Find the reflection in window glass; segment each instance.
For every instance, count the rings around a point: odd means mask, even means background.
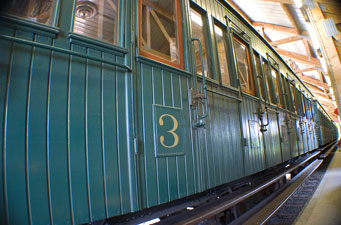
[[[256,72],[258,88],[259,88],[260,96],[263,100],[264,98],[264,94],[265,96],[264,90],[262,88],[262,82],[261,65],[259,55],[256,53],[254,53],[254,57]]]
[[[271,68],[271,74],[273,86],[273,88],[275,99],[274,99],[275,101],[271,103],[277,104],[275,103],[280,103],[279,91],[278,82],[278,72],[273,68]]]
[[[290,109],[288,103],[287,87],[287,82],[288,82],[286,78],[285,78],[283,74],[281,74],[281,86],[283,91],[283,95],[282,93],[284,107],[288,110]]]
[[[253,91],[251,77],[251,72],[249,66],[249,61],[248,56],[249,58],[249,53],[246,45],[242,43],[238,40],[235,37],[233,40],[236,57],[237,63],[238,76],[239,76],[242,89],[247,92],[251,92]]]
[[[271,102],[273,102],[273,101],[270,88],[271,87],[270,84],[271,80],[269,66],[267,61],[263,59],[262,61],[263,67],[264,76],[266,88],[266,95],[268,96],[268,100]]]
[[[224,39],[224,35],[223,31],[219,26],[215,25],[214,26],[215,36],[218,53],[218,57],[219,61],[221,78],[222,78],[222,83],[230,85],[230,79],[228,70],[227,53]]]
[[[297,104],[296,94],[295,90],[296,90],[295,86],[291,84],[290,85],[291,90],[291,94],[293,101],[293,110],[296,114],[298,106],[297,107],[298,102]]]
[[[191,22],[192,34],[192,38],[195,38],[200,39],[202,46],[202,51],[204,68],[206,77],[211,77],[212,79],[212,75],[208,59],[208,55],[206,49],[206,37],[204,32],[204,28],[203,17],[202,15],[193,9],[191,9]],[[194,42],[194,46],[196,65],[196,69],[197,73],[202,75],[203,73],[201,69],[201,64],[200,53],[198,43],[197,41]]]
[[[4,6],[3,4],[1,7],[3,12],[20,17],[26,19],[36,22],[42,23],[43,24],[52,25],[53,21],[53,13],[55,9],[56,4],[56,0],[30,0],[22,1],[18,0],[16,1],[7,1]]]
[[[97,0],[93,1],[81,0],[77,0],[74,23],[74,32],[93,38],[113,44],[118,44],[118,28],[119,6],[119,0]]]
[[[142,35],[140,38],[140,46],[142,51],[172,63],[180,64],[179,46],[180,40],[180,35],[178,31],[178,26],[182,25],[178,18],[177,1],[173,0],[164,0],[154,1],[142,0],[142,5],[140,9],[141,11],[141,22],[140,26]]]

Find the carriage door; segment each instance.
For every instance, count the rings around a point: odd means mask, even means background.
[[[140,0],[138,6],[138,28],[139,34],[138,55],[136,59],[136,83],[138,134],[138,161],[139,189],[141,189],[140,202],[141,208],[149,207],[160,204],[195,193],[195,181],[191,130],[190,125],[189,91],[191,82],[191,76],[183,71],[184,67],[183,46],[180,10],[180,1],[173,0],[149,1]]]

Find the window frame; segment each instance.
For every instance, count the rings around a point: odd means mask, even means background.
[[[227,26],[218,20],[214,18],[213,19],[213,37],[215,48],[216,63],[217,69],[217,73],[219,77],[219,82],[221,86],[230,87],[234,87],[233,82],[233,77],[232,79],[233,72],[231,66],[231,61],[230,59],[231,55],[229,54],[230,50],[230,47],[228,41],[230,34],[228,31]],[[222,31],[223,36],[222,37],[225,50],[225,54],[227,66],[227,71],[229,80],[229,84],[223,82],[222,77],[221,69],[221,64],[219,55],[218,50],[217,41],[215,33],[215,26],[219,27]]]
[[[259,98],[265,101],[266,91],[266,89],[264,85],[264,73],[262,63],[262,58],[263,58],[257,51],[253,50],[254,63],[255,71],[255,79],[257,83],[257,85],[259,89]],[[259,64],[259,73],[261,74],[257,74],[257,65],[256,61],[258,60]]]
[[[61,1],[59,0],[55,0],[54,7],[54,8],[51,14],[51,24],[47,24],[28,19],[23,17],[6,12],[4,12],[0,14],[0,19],[2,19],[1,17],[3,17],[6,19],[13,20],[10,22],[16,22],[20,24],[21,25],[28,26],[30,27],[40,29],[38,30],[51,31],[48,29],[59,29],[57,25],[58,25],[60,10]],[[73,5],[73,0],[72,3]]]
[[[250,79],[250,83],[251,89],[246,88],[241,85],[240,79],[239,75],[237,75],[239,81],[238,84],[241,88],[241,91],[251,95],[254,96],[255,96],[255,87],[254,83],[252,66],[251,53],[252,51],[250,50],[251,46],[249,42],[245,40],[241,37],[235,32],[233,32],[232,37],[232,44],[234,56],[235,63],[236,69],[236,74],[238,74],[238,67],[236,52],[235,46],[233,41],[235,40],[241,44],[245,46],[247,58],[248,68],[248,73]]]
[[[153,54],[143,50],[142,47],[142,39],[141,41],[142,35],[142,4],[143,0],[138,0],[138,52],[139,56],[142,56],[158,62],[160,62],[179,69],[184,69],[184,55],[183,36],[182,17],[182,13],[180,1],[176,0],[174,0],[176,4],[176,6],[175,4],[177,16],[176,14],[177,20],[177,24],[176,22],[177,30],[178,45],[179,59],[179,63],[175,63]]]
[[[202,31],[204,36],[205,42],[201,42],[202,47],[204,44],[206,52],[207,68],[207,76],[205,76],[205,79],[214,83],[218,83],[217,82],[216,72],[214,68],[215,63],[212,59],[214,56],[212,42],[211,32],[210,25],[208,21],[208,18],[207,11],[194,2],[190,0],[189,9],[189,30],[190,38],[194,38],[193,35],[192,25],[191,18],[191,10],[193,10],[199,14],[201,15],[203,25],[202,27]],[[193,52],[191,54],[195,53],[195,49],[192,44],[192,50]],[[196,59],[194,54],[194,59],[194,66],[196,66]],[[199,77],[204,75],[196,73]]]
[[[276,102],[270,102],[282,108],[284,108],[284,106],[282,96],[281,83],[280,78],[281,80],[280,74],[279,65],[268,53],[267,56],[268,61],[269,65],[269,69],[271,82],[271,94],[275,101]],[[272,75],[272,69],[276,71],[275,81]],[[277,85],[277,89],[278,93],[275,92],[275,85]],[[272,61],[271,63],[271,59],[275,62],[273,63]],[[277,68],[276,66],[277,64]]]

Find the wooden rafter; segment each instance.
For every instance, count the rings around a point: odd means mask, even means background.
[[[144,3],[149,6],[158,13],[163,16],[167,18],[172,21],[174,21],[174,15],[170,13],[166,10],[162,8],[156,4],[149,0],[143,0],[143,4]]]
[[[307,83],[309,83],[316,86],[321,88],[322,89],[328,89],[331,88],[327,85],[329,84],[322,83],[321,85],[321,81],[307,76],[299,76],[301,80]]]
[[[333,38],[327,36],[321,26],[321,22],[325,19],[323,12],[319,4],[316,4],[316,7],[312,9],[307,9],[309,19],[312,23],[313,27],[320,37],[320,42],[321,50],[325,53],[324,58],[326,61],[327,68],[329,77],[330,77],[332,88],[333,86],[334,96],[336,100],[337,107],[340,109],[341,105],[341,95],[340,97],[341,90],[341,86],[340,82],[338,82],[341,78],[341,55],[339,54]],[[336,9],[341,7],[332,7]],[[337,15],[339,15],[340,10],[339,9]]]
[[[293,26],[295,30],[299,33],[299,28],[294,18],[293,17],[287,4],[285,4],[281,3],[281,6],[287,16],[290,21],[290,22]]]
[[[227,3],[239,13],[250,23],[252,23],[252,21],[250,17],[246,14],[244,12],[240,7],[231,0],[225,0]]]
[[[303,43],[305,47],[308,59],[310,60],[312,58],[312,54],[308,40],[303,40]]]
[[[324,98],[332,100],[331,94],[325,91],[326,90],[321,90],[320,87],[316,86],[306,82],[304,82],[309,88],[309,89],[312,93]]]
[[[169,35],[166,29],[160,20],[158,16],[155,12],[154,10],[150,10],[150,12],[154,19],[161,31],[164,36],[171,45],[174,42],[170,36]]]
[[[319,71],[322,69],[318,67],[307,67],[309,68],[295,70],[296,73],[302,73],[312,71]]]
[[[294,35],[296,36],[293,36],[286,38],[271,42],[270,43],[271,45],[276,46],[284,44],[293,42],[298,41],[303,39],[303,37],[298,35]]]
[[[261,22],[252,22],[252,25],[255,26],[262,26],[266,29],[268,29],[285,33],[298,35],[300,33],[294,28],[289,27],[273,24]]]
[[[284,57],[290,58],[294,60],[303,64],[308,65],[314,66],[321,67],[321,65],[319,59],[315,58],[311,58],[310,61],[307,56],[297,53],[285,50],[278,48],[275,47],[275,49],[278,53]]]
[[[294,0],[259,0],[257,1],[272,2],[276,3],[291,4],[295,4]]]

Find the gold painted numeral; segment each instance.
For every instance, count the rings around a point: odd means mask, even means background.
[[[174,116],[169,114],[164,114],[160,116],[159,121],[159,125],[162,126],[164,125],[163,118],[163,117],[167,116],[171,118],[173,120],[173,124],[174,124],[172,129],[168,131],[167,132],[173,135],[174,139],[174,144],[169,146],[164,144],[164,136],[160,136],[160,142],[163,147],[168,148],[172,148],[176,147],[179,143],[179,139],[178,135],[174,132],[178,127],[178,122]]]

